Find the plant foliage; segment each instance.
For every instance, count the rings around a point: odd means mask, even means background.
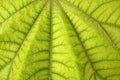
[[[0,0],[0,80],[120,80],[120,0]]]

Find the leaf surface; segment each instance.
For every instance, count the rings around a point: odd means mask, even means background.
[[[118,0],[0,0],[0,80],[120,80],[120,23],[120,1]]]

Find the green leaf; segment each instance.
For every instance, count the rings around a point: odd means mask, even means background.
[[[120,22],[120,0],[0,0],[0,80],[120,80]]]

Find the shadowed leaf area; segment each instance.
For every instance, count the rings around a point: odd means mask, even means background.
[[[120,0],[0,0],[0,80],[120,80]]]

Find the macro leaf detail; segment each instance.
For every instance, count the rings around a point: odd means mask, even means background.
[[[120,80],[120,22],[120,0],[0,0],[0,80]]]

